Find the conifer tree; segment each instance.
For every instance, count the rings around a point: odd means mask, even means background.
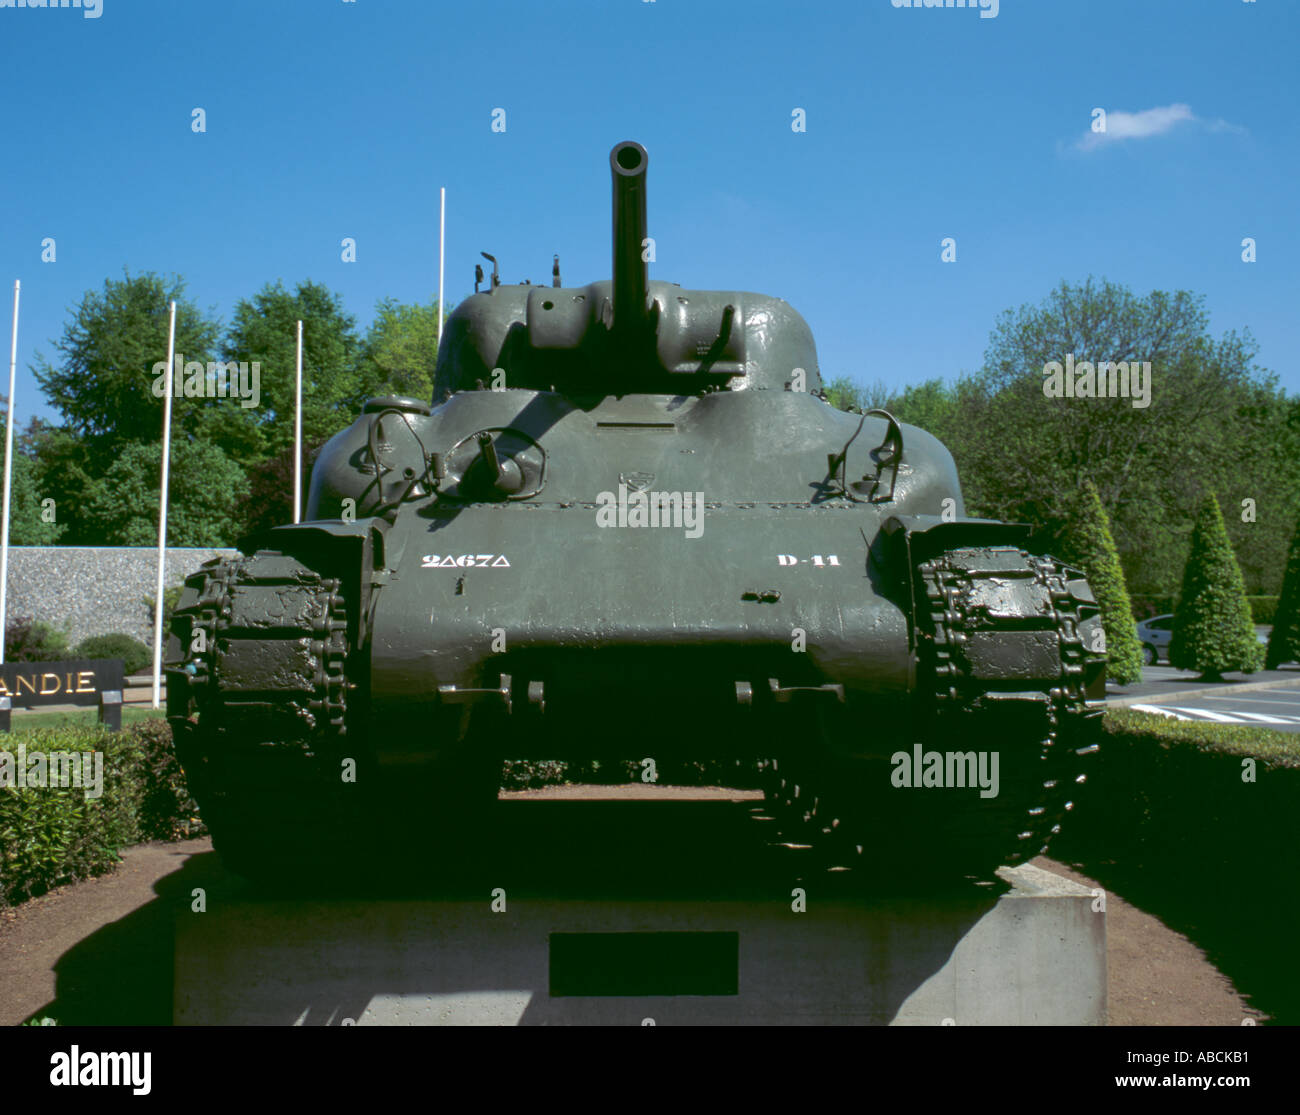
[[[1217,499],[1211,494],[1206,497],[1197,515],[1169,649],[1170,663],[1178,669],[1198,670],[1211,681],[1230,671],[1252,672],[1261,668],[1263,657],[1256,635],[1241,573],[1231,546]]]
[[[1266,668],[1275,669],[1283,663],[1300,660],[1300,522],[1291,542],[1280,595],[1268,644],[1266,659]]]
[[[1103,651],[1107,656],[1107,678],[1122,686],[1142,680],[1142,653],[1135,626],[1124,574],[1110,528],[1109,520],[1094,484],[1089,480],[1085,482],[1083,503],[1072,532],[1072,551],[1083,568],[1100,610],[1105,640],[1104,646],[1084,648],[1091,651]]]

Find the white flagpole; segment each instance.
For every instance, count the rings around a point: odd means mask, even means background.
[[[445,187],[440,189],[440,218],[439,263],[438,307],[437,336],[437,344],[440,349],[441,336],[444,313],[443,293],[444,289],[444,265],[445,257],[444,253],[445,239]],[[436,369],[437,354],[435,350],[435,371]]]
[[[303,342],[303,323],[300,319],[297,323],[296,387],[295,400],[295,442],[293,480],[294,486],[293,521],[296,525],[301,519],[301,499],[302,427],[301,418],[302,396]]]
[[[167,390],[164,397],[164,419],[160,497],[159,536],[155,606],[152,707],[156,710],[160,705],[164,581],[169,477],[170,427],[174,383],[176,303],[173,299],[170,303],[170,313],[167,369]]]
[[[0,541],[0,664],[4,663],[5,637],[7,630],[7,575],[10,523],[13,433],[15,407],[14,403],[20,286],[19,280],[15,280],[7,410],[3,484],[3,537]]]

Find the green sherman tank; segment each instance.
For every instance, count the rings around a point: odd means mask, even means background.
[[[799,849],[813,870],[851,869],[875,886],[908,879],[979,878],[1038,854],[1061,824],[1095,747],[1096,714],[1085,699],[1104,679],[1098,610],[1083,574],[1029,548],[1027,528],[966,517],[954,461],[939,440],[880,411],[845,413],[825,401],[811,329],[785,301],[743,291],[696,291],[647,278],[646,150],[630,141],[613,147],[613,279],[576,287],[537,285],[500,285],[495,260],[489,289],[466,297],[445,322],[432,404],[404,397],[373,398],[314,462],[306,521],[271,530],[189,577],[173,621],[167,700],[179,755],[222,857],[246,875],[307,869],[355,856],[373,834],[419,834],[446,821],[464,827],[495,802],[503,758],[732,758],[759,772],[779,841]]]

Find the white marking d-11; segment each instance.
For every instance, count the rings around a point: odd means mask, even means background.
[[[800,564],[811,564],[816,567],[839,567],[840,563],[838,556],[833,554],[829,555],[814,554],[809,558],[800,558],[794,555],[786,554],[777,554],[777,559],[780,566],[792,566]]]

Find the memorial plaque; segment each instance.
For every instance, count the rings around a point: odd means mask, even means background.
[[[12,662],[0,666],[0,731],[9,729],[9,710],[64,704],[100,707],[100,720],[112,728],[119,728],[124,687],[124,664],[122,659],[98,659],[94,660],[65,660],[53,662]]]

